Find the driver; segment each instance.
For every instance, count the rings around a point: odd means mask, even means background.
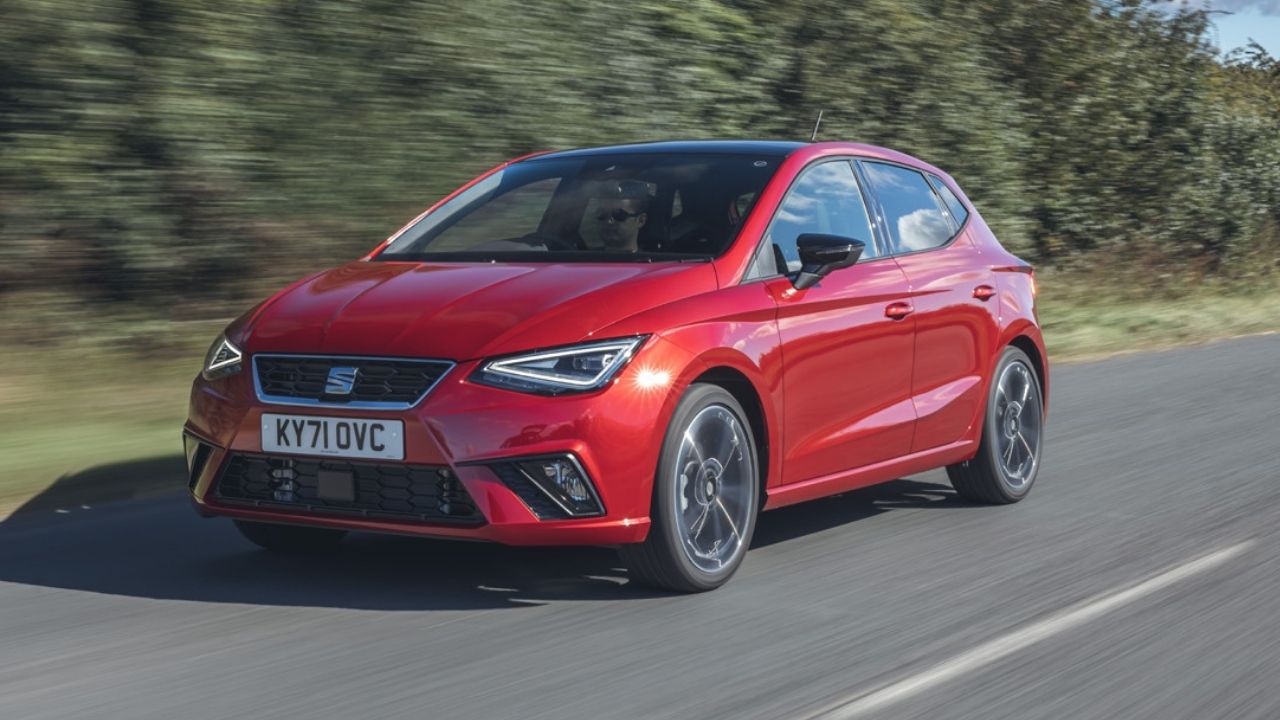
[[[605,250],[615,252],[637,252],[639,232],[647,220],[647,210],[650,198],[647,184],[637,179],[605,182],[597,199],[594,218]]]

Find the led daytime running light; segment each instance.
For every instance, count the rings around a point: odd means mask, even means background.
[[[626,339],[591,343],[490,360],[484,363],[473,379],[478,382],[508,389],[550,393],[589,391],[603,386],[629,361],[644,337]]]
[[[243,352],[222,334],[214,343],[206,357],[205,366],[202,373],[206,379],[210,380],[229,375],[239,372],[243,358]]]

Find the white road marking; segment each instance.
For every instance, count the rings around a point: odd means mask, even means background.
[[[815,715],[826,720],[841,720],[863,716],[1003,658],[1038,642],[1095,619],[1126,604],[1131,603],[1190,577],[1221,565],[1250,549],[1255,543],[1250,540],[1227,547],[1162,571],[1126,589],[1102,593],[1007,634],[991,640],[918,673],[846,700]]]

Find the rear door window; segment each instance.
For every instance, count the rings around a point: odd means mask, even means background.
[[[863,161],[862,166],[884,215],[894,252],[905,253],[931,249],[946,244],[954,234],[955,230],[939,199],[922,173],[905,167],[879,162]]]

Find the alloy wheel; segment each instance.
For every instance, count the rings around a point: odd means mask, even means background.
[[[997,383],[995,418],[997,429],[995,436],[1001,473],[1005,482],[1015,490],[1020,490],[1033,478],[1040,449],[1043,421],[1043,409],[1039,387],[1031,370],[1020,361],[1013,361],[1004,368]]]
[[[744,549],[743,535],[751,516],[755,482],[750,447],[742,424],[733,412],[724,405],[712,404],[698,412],[683,433],[675,467],[675,517],[684,552],[690,561],[702,571],[714,573],[731,564]]]

